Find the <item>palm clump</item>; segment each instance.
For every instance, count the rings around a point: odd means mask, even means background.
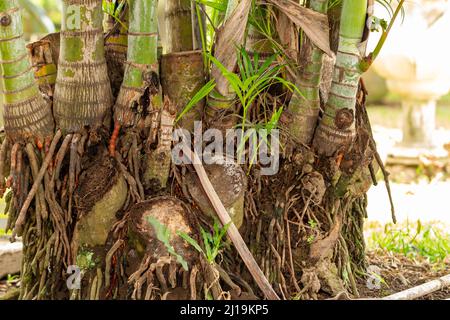
[[[164,1],[162,12],[158,0],[63,0],[62,30],[25,47],[20,11],[17,0],[0,3],[0,47],[5,125],[0,155],[0,187],[5,196],[9,215],[8,228],[25,243],[20,299],[162,299],[317,298],[319,291],[331,295],[347,290],[357,297],[356,278],[365,273],[364,244],[362,225],[366,210],[366,192],[371,185],[378,159],[365,107],[366,91],[360,80],[366,58],[360,48],[365,39],[368,1],[362,0],[310,0],[306,6],[289,0],[256,2],[250,0],[230,1]],[[172,163],[172,134],[176,128],[201,134],[210,128],[223,133],[238,126],[236,150],[239,160],[228,155],[204,166],[204,172],[230,218],[222,228],[217,221],[218,205],[211,205],[211,188],[205,193],[204,178],[197,175],[198,166]],[[251,154],[245,129],[252,129],[266,137],[279,128],[281,149],[278,172],[271,176],[261,175],[262,167],[252,158],[240,163],[241,155]],[[68,286],[66,281],[75,265],[82,278],[80,287]],[[224,239],[227,231],[233,241],[243,240],[237,248]],[[324,73],[333,74],[329,83],[324,80]],[[328,17],[331,8],[340,15]],[[204,128],[194,126],[202,119]],[[326,55],[332,63],[324,63]]]

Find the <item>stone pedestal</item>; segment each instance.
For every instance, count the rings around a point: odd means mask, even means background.
[[[433,135],[435,128],[436,105],[436,101],[432,100],[419,100],[405,99],[402,101],[403,115],[403,125],[402,129],[403,135],[401,146],[419,148],[433,148],[437,147],[434,142]]]
[[[450,29],[450,8],[447,0],[420,0],[405,3],[405,18],[403,22],[397,20],[381,52],[374,64],[375,71],[387,80],[388,89],[402,99],[403,121],[402,127],[403,137],[402,141],[396,148],[394,152],[403,157],[407,155],[415,157],[424,153],[439,157],[447,154],[441,145],[437,144],[434,138],[435,130],[436,101],[450,90],[450,64],[448,47],[444,45],[442,35],[447,34]],[[374,13],[379,16],[380,11]]]

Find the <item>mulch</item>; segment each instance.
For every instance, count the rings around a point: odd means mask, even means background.
[[[358,280],[358,288],[361,298],[380,298],[414,287],[441,277],[450,274],[450,260],[439,264],[432,264],[425,259],[420,257],[410,258],[400,254],[378,250],[367,253],[368,265],[381,276],[382,281],[376,280],[376,277],[372,277],[372,280]],[[418,300],[441,300],[450,298],[450,287],[448,287],[419,298]]]

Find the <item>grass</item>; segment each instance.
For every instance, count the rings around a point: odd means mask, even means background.
[[[396,225],[389,223],[383,226],[379,223],[373,222],[366,226],[366,238],[369,250],[375,250],[380,249],[390,252],[402,254],[409,258],[422,258],[435,265],[443,265],[449,262],[450,256],[450,232],[441,223],[428,223],[424,224],[419,220],[414,223],[408,221],[404,223]]]

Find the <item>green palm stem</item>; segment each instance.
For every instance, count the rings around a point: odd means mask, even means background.
[[[338,152],[342,152],[349,147],[355,136],[355,107],[359,81],[362,74],[360,67],[360,63],[363,58],[358,47],[361,42],[366,22],[367,0],[344,0],[341,15],[339,38],[339,43],[333,75],[333,78],[328,100],[325,107],[324,114],[316,131],[314,138],[313,145],[320,155],[331,156]]]
[[[41,142],[53,134],[54,125],[50,105],[45,101],[40,93],[34,78],[34,74],[25,45],[25,41],[23,37],[23,28],[21,14],[17,1],[0,1],[0,58],[2,92],[4,111],[3,115],[6,135],[12,142],[21,142],[33,138],[39,139]]]
[[[129,24],[127,58],[124,77],[114,109],[115,131],[125,128],[130,128],[134,131],[150,130],[144,133],[148,136],[146,144],[150,146],[157,142],[157,138],[162,105],[162,91],[160,87],[158,53],[158,18],[157,14],[158,2],[154,0],[147,1],[131,0],[129,4]],[[162,180],[166,180],[166,167],[163,161],[154,161],[153,151],[146,149],[144,184],[153,178],[156,173],[163,176]],[[113,140],[110,146],[110,153],[114,154]],[[162,166],[161,170],[154,169],[158,165]]]
[[[319,89],[321,80],[323,51],[317,47],[304,35],[300,53],[301,61],[299,61],[300,67],[295,84],[303,96],[295,91],[289,104],[288,109],[292,116],[292,119],[288,126],[288,130],[294,140],[305,145],[309,145],[313,137],[320,111],[320,102]],[[308,7],[319,13],[327,13],[328,0],[311,0]]]
[[[105,43],[105,52],[113,95],[115,97],[117,96],[120,89],[125,71],[125,63],[127,59],[128,41],[128,6],[125,6],[124,11],[120,16],[121,20],[121,23],[116,23],[115,19],[108,14],[107,20],[114,20],[110,23],[115,25],[106,32]]]
[[[205,83],[204,60],[202,53],[202,46],[204,45],[205,29],[202,12],[196,3],[193,3],[188,6],[182,1],[168,1],[165,13],[166,27],[166,38],[163,44],[165,53],[162,57],[161,65],[162,75],[162,85],[164,93],[173,105],[177,113],[180,114],[189,102]],[[183,115],[178,125],[183,128],[193,132],[195,121],[201,120],[204,101],[201,101],[195,106]],[[190,19],[187,19],[187,11],[191,9],[191,14]]]
[[[162,99],[159,87],[158,41],[158,27],[156,10],[158,5],[156,0],[145,1],[129,0],[130,11],[128,37],[127,58],[124,77],[115,107],[115,119],[121,126],[128,127],[132,127],[136,126],[139,120],[145,120],[145,114],[150,111],[154,110],[159,112],[162,104]],[[150,106],[141,106],[141,108],[138,108],[141,99],[147,89],[150,89]],[[147,110],[148,107],[152,107],[152,110]]]
[[[94,130],[102,125],[112,105],[112,95],[105,56],[103,29],[102,25],[103,15],[101,0],[63,0],[63,17],[61,35],[61,45],[54,99],[54,114],[57,126],[65,132],[78,132],[87,126]]]
[[[192,19],[191,0],[166,0],[165,14],[166,30],[166,37],[164,45],[164,53],[168,53],[190,51],[194,50],[193,39],[193,26]]]
[[[25,210],[23,215],[21,209],[31,187],[30,183],[37,183],[37,177],[40,164],[39,148],[53,136],[54,124],[50,105],[43,97],[34,78],[34,71],[30,62],[23,35],[23,28],[21,14],[17,1],[0,1],[0,59],[2,95],[4,110],[4,118],[5,130],[7,138],[2,146],[2,156],[0,185],[2,196],[4,189],[4,173],[5,151],[11,154],[10,161],[10,174],[12,178],[12,192],[5,200],[7,204],[8,220],[7,229],[14,229],[13,233],[21,236],[24,244],[21,271],[21,285],[19,299],[28,296],[32,298],[44,296],[45,274],[49,263],[43,262],[31,265],[32,261],[37,259],[37,253],[45,254],[45,249],[49,235],[53,233],[52,223],[48,223],[51,219],[48,214],[44,193],[44,187],[39,183],[37,190],[35,206],[29,210]],[[10,141],[14,143],[10,151],[6,150],[10,145]],[[22,226],[16,225],[19,220],[23,221]]]
[[[217,40],[222,40],[223,48],[220,48],[220,43],[216,40],[216,50],[215,57],[219,62],[224,63],[219,55],[221,51],[226,53],[224,56],[234,55],[232,60],[237,61],[237,48],[241,47],[244,43],[245,39],[244,35],[247,28],[248,17],[252,2],[249,0],[230,0],[228,3],[225,18],[220,30],[216,36]],[[235,112],[232,109],[236,100],[236,95],[231,88],[228,82],[217,67],[213,65],[211,71],[211,76],[215,81],[217,85],[209,94],[207,102],[207,107],[205,111],[205,119],[209,126],[212,126],[225,131],[233,126],[236,121],[232,115]],[[243,16],[239,17],[240,20],[235,20],[236,25],[229,25],[233,15],[240,5],[245,5],[247,9],[242,12]],[[226,39],[231,34],[226,34],[225,28],[243,36],[236,42]],[[225,65],[232,73],[236,65],[229,66]],[[226,113],[230,113],[231,116],[227,116]]]
[[[166,33],[162,40],[164,54],[161,58],[161,81],[165,99],[160,115],[160,127],[151,128],[150,141],[155,142],[156,132],[158,136],[156,148],[149,153],[147,149],[146,167],[143,178],[145,186],[155,189],[165,188],[169,176],[171,161],[171,136],[176,115],[181,112],[198,91],[203,87],[205,80],[202,50],[194,50],[194,40],[199,43],[196,36],[200,30],[201,23],[196,24],[192,22],[193,15],[197,20],[197,14],[192,9],[190,1],[166,1],[165,20]],[[186,113],[179,123],[180,126],[192,131],[194,126],[194,122],[201,119],[202,102]],[[157,132],[152,129],[159,129]]]

